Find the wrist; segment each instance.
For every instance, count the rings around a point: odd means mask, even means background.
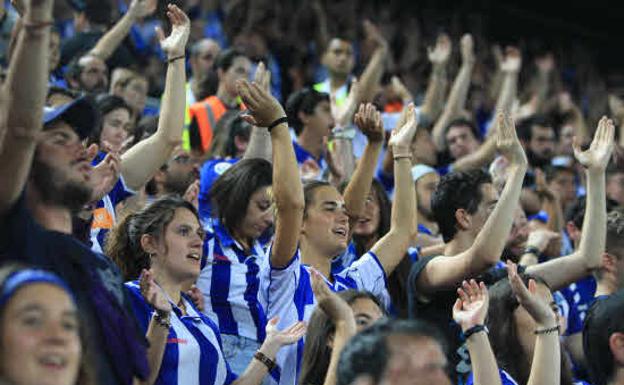
[[[267,337],[263,343],[258,350],[260,352],[265,355],[268,359],[274,360],[277,354],[277,353],[281,347],[272,337]]]
[[[474,335],[480,333],[488,334],[489,332],[488,328],[482,323],[474,325],[473,325],[469,327],[465,328],[462,327],[462,333],[464,334],[464,338],[467,340]]]
[[[533,245],[527,245],[524,250],[522,254],[532,254],[538,257],[542,254],[545,248],[545,246],[535,244]]]

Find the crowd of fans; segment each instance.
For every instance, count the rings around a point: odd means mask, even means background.
[[[193,1],[166,4],[155,0],[70,0],[15,0],[0,7],[0,65],[4,66],[0,97],[0,382],[15,385],[224,385],[342,385],[421,384],[624,385],[624,101],[606,88],[605,78],[583,51],[537,48],[525,41],[502,48],[488,38],[482,22],[472,19],[467,29],[458,18],[432,12],[421,18],[402,2],[352,2]]]

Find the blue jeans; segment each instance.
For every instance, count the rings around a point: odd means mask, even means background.
[[[245,370],[253,358],[255,352],[259,349],[260,345],[257,341],[241,336],[222,334],[221,336],[223,347],[223,351],[225,359],[228,363],[232,371],[239,376],[244,373]]]

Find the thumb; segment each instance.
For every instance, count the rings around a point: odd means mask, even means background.
[[[580,142],[577,136],[573,136],[572,146],[575,153],[578,154],[582,152],[581,150],[580,143]]]
[[[87,156],[90,162],[95,158],[98,153],[99,149],[99,147],[97,144],[93,143],[87,149]]]

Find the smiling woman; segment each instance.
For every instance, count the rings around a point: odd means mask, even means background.
[[[0,379],[5,380],[14,385],[29,385],[33,384],[52,385],[91,385],[93,381],[90,376],[93,372],[87,362],[81,337],[84,332],[79,320],[73,295],[65,283],[55,275],[44,270],[20,269],[13,265],[0,269],[0,280],[2,284],[0,291],[0,352]]]

